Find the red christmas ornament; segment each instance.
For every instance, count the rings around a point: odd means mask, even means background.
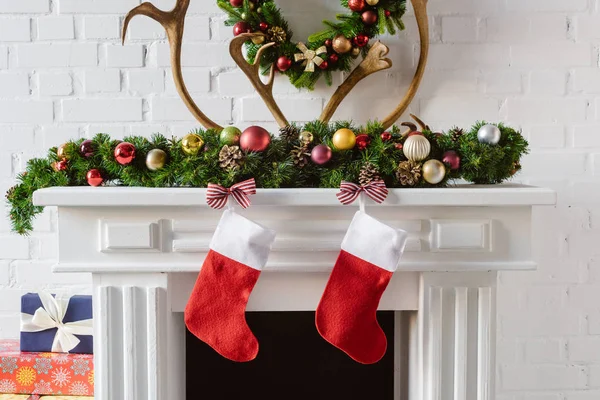
[[[243,0],[230,0],[230,4],[234,7],[238,8],[243,6]]]
[[[131,163],[135,159],[136,153],[136,147],[132,144],[127,142],[123,142],[116,146],[114,153],[115,158],[118,163],[122,165],[127,165]]]
[[[372,10],[368,10],[363,12],[361,17],[363,22],[367,25],[372,25],[376,23],[377,23],[378,18],[378,14],[374,11]]]
[[[331,148],[324,144],[321,144],[314,147],[311,153],[311,159],[315,164],[319,165],[323,165],[330,161],[332,157],[332,152]]]
[[[407,136],[408,137],[419,135],[423,136],[422,132],[418,131],[412,131],[414,132],[410,132]]]
[[[365,0],[349,0],[348,2],[348,6],[350,9],[351,10],[355,12],[359,12],[363,11],[366,6],[366,4]]]
[[[369,40],[369,38],[367,35],[363,34],[358,34],[353,40],[354,45],[355,45],[358,47],[364,47],[368,44]]]
[[[396,143],[395,146],[396,149],[399,150],[403,150],[403,144],[401,143]]]
[[[89,185],[92,186],[96,187],[101,185],[104,181],[104,179],[101,173],[98,169],[93,169],[87,172],[86,178]]]
[[[392,134],[388,132],[383,132],[381,135],[381,137],[382,141],[387,142],[391,140],[392,138]]]
[[[359,150],[364,150],[369,146],[371,142],[371,138],[366,134],[361,134],[356,136],[356,145]]]
[[[260,31],[265,32],[269,27],[269,25],[265,22],[261,22],[260,21],[259,26]]]
[[[284,72],[291,68],[292,64],[292,60],[285,56],[280,56],[282,57],[279,57],[276,64],[278,69],[282,72]]]
[[[234,36],[238,36],[241,34],[246,33],[250,33],[251,29],[250,25],[247,22],[241,21],[235,24],[233,28],[233,32]]]
[[[95,151],[94,144],[92,140],[86,140],[81,144],[80,149],[80,153],[83,157],[87,158],[92,157]]]
[[[58,172],[59,171],[64,171],[67,169],[68,165],[67,161],[66,160],[62,160],[60,161],[54,162],[52,165],[53,169]]]
[[[330,55],[329,56],[328,60],[332,63],[337,63],[339,60],[339,56],[335,53],[334,53]]]
[[[391,15],[391,11],[387,10],[385,10],[385,16],[389,18]]]
[[[320,69],[325,70],[329,67],[329,65],[328,61],[323,61],[319,66]]]
[[[445,152],[443,155],[442,160],[445,164],[449,165],[451,170],[453,171],[457,171],[460,167],[461,163],[461,159],[457,152],[452,150]]]
[[[332,39],[327,39],[325,42],[325,46],[327,47],[331,47],[333,43]]]
[[[240,147],[244,150],[250,152],[262,152],[267,149],[271,142],[271,137],[268,131],[261,127],[257,126],[251,126],[244,131],[241,136],[240,141]]]

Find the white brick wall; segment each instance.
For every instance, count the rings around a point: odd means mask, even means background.
[[[600,3],[595,0],[430,0],[432,41],[431,58],[425,84],[409,110],[424,117],[438,129],[470,124],[479,118],[504,121],[521,127],[532,143],[532,154],[523,161],[525,171],[519,178],[522,182],[552,187],[558,191],[560,201],[556,209],[540,214],[535,235],[540,271],[502,274],[500,281],[498,378],[499,400],[593,400],[600,398],[600,223]],[[29,157],[45,155],[46,149],[69,138],[88,136],[102,130],[119,137],[132,133],[148,135],[153,132],[180,135],[195,125],[176,95],[169,67],[169,51],[163,30],[153,21],[138,18],[132,22],[126,47],[120,47],[119,35],[124,13],[141,2],[137,0],[0,0],[0,190],[6,190]],[[273,130],[274,123],[228,55],[227,43],[232,29],[222,27],[223,16],[212,1],[193,1],[188,19],[183,63],[189,88],[203,110],[220,123],[234,122],[243,127],[258,122]],[[36,230],[30,238],[11,235],[6,219],[0,219],[0,337],[16,336],[18,329],[18,298],[24,291],[48,288],[88,290],[89,276],[50,274],[50,265],[56,256],[54,210],[48,210],[36,222]],[[406,19],[408,30],[401,39],[387,38],[395,68],[364,81],[339,110],[338,117],[360,120],[387,115],[407,85],[416,61],[416,26],[410,14]],[[297,92],[283,79],[277,79],[275,91],[290,120],[315,119],[333,90],[322,85],[314,92]],[[288,12],[301,14],[311,7],[311,15],[332,15],[339,6],[337,0],[280,3]],[[296,32],[307,32],[299,17],[291,23]],[[170,8],[174,0],[155,0],[159,7]]]

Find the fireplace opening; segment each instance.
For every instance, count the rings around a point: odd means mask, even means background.
[[[401,347],[395,339],[395,312],[378,312],[378,320],[388,339],[388,349],[385,356],[379,363],[372,365],[362,365],[354,361],[341,351],[328,343],[318,334],[314,322],[315,312],[247,312],[247,323],[259,340],[260,350],[257,359],[248,363],[237,363],[226,360],[188,331],[186,345],[187,400],[208,399],[233,400],[244,399],[279,400],[333,399],[360,400],[368,399],[393,400],[395,385],[399,384],[395,371],[396,347]]]

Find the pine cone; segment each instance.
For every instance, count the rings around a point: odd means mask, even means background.
[[[360,172],[359,177],[359,183],[361,186],[365,186],[371,183],[380,179],[379,172],[378,168],[373,164],[367,161],[363,166]]]
[[[10,201],[11,200],[13,196],[15,191],[15,187],[14,186],[7,190],[6,195],[6,199]]]
[[[299,129],[294,126],[290,125],[280,129],[279,134],[280,132],[280,138],[287,142],[291,142],[297,140],[299,136]]]
[[[308,148],[308,144],[304,144],[299,146],[295,146],[291,153],[295,165],[301,168],[305,167],[309,161],[310,153]]]
[[[286,31],[282,28],[278,26],[274,26],[270,28],[269,28],[267,32],[267,38],[269,42],[273,42],[277,45],[284,43],[287,39],[287,35]]]
[[[456,128],[451,129],[450,134],[453,142],[458,142],[465,132],[464,131],[462,128],[454,127]]]
[[[406,161],[400,163],[396,173],[398,181],[404,186],[414,186],[419,183],[421,178],[422,174],[421,164],[413,161]]]
[[[223,169],[234,170],[239,169],[241,164],[241,159],[243,158],[243,154],[239,147],[240,146],[232,146],[224,145],[219,154],[220,165]]]

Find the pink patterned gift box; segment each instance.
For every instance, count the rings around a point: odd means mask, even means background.
[[[93,396],[94,388],[94,377],[93,356],[89,354],[41,353],[28,353],[19,351],[19,340],[0,340],[0,393],[9,394],[85,396]],[[26,397],[25,400],[37,400],[35,396],[31,398]]]

